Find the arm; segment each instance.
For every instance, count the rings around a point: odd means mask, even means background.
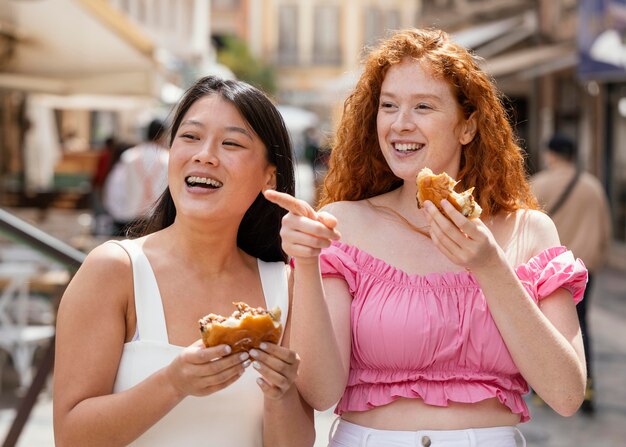
[[[266,197],[289,211],[283,219],[281,234],[284,251],[294,258],[293,321],[290,339],[290,345],[301,355],[301,365],[297,381],[297,385],[302,395],[313,408],[321,411],[327,409],[339,400],[345,388],[348,376],[351,344],[350,333],[350,311],[351,297],[345,281],[335,278],[328,278],[322,283],[319,261],[321,249],[330,246],[331,240],[336,240],[341,236],[335,229],[337,222],[332,216],[326,213],[316,213],[307,203],[274,191],[266,191]],[[327,300],[326,295],[333,297]]]
[[[135,386],[123,392],[112,394],[113,387],[125,340],[130,338],[127,333],[128,310],[132,305],[132,276],[129,259],[122,249],[112,244],[104,244],[91,252],[69,285],[62,299],[58,314],[54,384],[54,421],[55,441],[58,446],[73,445],[107,446],[126,445],[138,437],[158,421],[189,394],[202,395],[211,393],[235,381],[244,371],[238,356],[229,356],[213,362],[209,360],[224,356],[224,346],[208,349],[195,345],[185,349],[182,354],[167,367],[156,372]]]
[[[431,203],[427,208],[433,241],[452,262],[470,269],[481,287],[493,318],[520,372],[537,393],[560,415],[572,415],[583,401],[586,377],[583,345],[575,307],[570,293],[560,288],[544,299],[537,305],[529,295],[506,260],[503,251],[496,243],[490,231],[479,219],[471,220],[466,219],[444,200],[444,208],[452,221],[448,220]],[[528,231],[532,232],[535,243],[532,255],[539,253],[542,249],[560,244],[556,230],[550,219],[542,213],[532,212]]]

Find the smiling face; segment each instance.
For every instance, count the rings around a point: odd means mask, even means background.
[[[234,105],[218,94],[211,94],[196,101],[186,113],[172,141],[168,173],[169,187],[178,215],[199,217],[241,218],[262,190],[275,186],[275,167],[269,163],[265,146]]]
[[[382,153],[389,166],[396,176],[413,184],[416,174],[424,167],[428,167],[437,173],[444,171],[454,178],[458,173],[462,147],[473,139],[475,132],[475,121],[473,116],[465,120],[451,87],[445,80],[432,76],[427,64],[407,58],[389,68],[382,83],[377,118],[377,131],[379,143]]]

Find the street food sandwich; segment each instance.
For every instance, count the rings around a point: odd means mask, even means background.
[[[253,348],[258,348],[261,342],[279,343],[283,328],[280,319],[282,310],[278,307],[268,311],[261,307],[253,308],[242,302],[233,302],[237,309],[229,317],[213,314],[208,314],[199,320],[200,329],[204,346],[209,347],[225,344],[230,346],[233,352],[247,351]]]
[[[443,212],[440,204],[441,200],[446,199],[460,212],[466,217],[471,219],[479,217],[482,211],[481,207],[476,203],[472,194],[475,187],[472,187],[463,192],[458,193],[453,190],[457,183],[458,183],[445,172],[437,175],[432,172],[429,168],[425,167],[418,174],[416,179],[417,189],[417,198],[418,208],[421,208],[426,200],[429,200]]]

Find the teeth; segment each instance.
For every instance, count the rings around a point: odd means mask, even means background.
[[[414,143],[406,143],[404,144],[395,144],[394,146],[396,150],[401,151],[414,151],[419,149],[423,147],[423,145],[422,144]]]
[[[220,182],[216,180],[210,178],[194,176],[191,176],[187,178],[187,182],[190,184],[199,184],[197,183],[206,184],[215,187],[220,187],[224,185]]]

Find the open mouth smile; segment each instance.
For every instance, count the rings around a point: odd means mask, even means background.
[[[222,187],[223,183],[217,180],[207,177],[193,176],[189,176],[185,178],[186,184],[191,187],[197,187],[211,189],[217,189]]]

